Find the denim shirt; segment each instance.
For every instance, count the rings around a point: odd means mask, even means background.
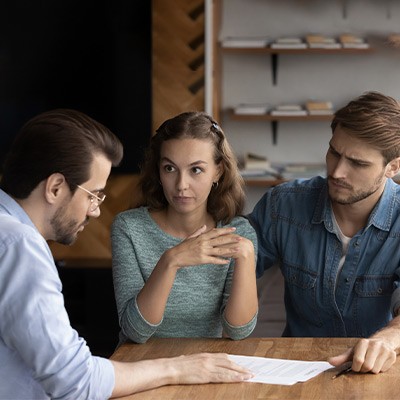
[[[257,277],[261,276],[265,269],[279,263],[285,282],[285,302],[287,321],[283,336],[340,337],[367,337],[386,325],[392,319],[393,313],[400,305],[400,187],[391,180],[387,180],[383,194],[369,217],[367,225],[352,237],[342,270],[338,273],[342,250],[342,245],[336,232],[332,221],[333,213],[328,194],[326,178],[316,177],[307,181],[295,181],[277,186],[266,192],[248,217],[257,232],[258,248]]]

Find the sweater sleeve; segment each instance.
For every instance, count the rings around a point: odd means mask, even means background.
[[[150,324],[141,314],[136,301],[138,294],[145,284],[145,280],[139,264],[133,240],[142,225],[140,219],[127,221],[126,214],[122,213],[114,219],[111,230],[112,258],[113,278],[115,295],[118,314],[119,322],[123,336],[137,343],[145,343],[156,331],[158,327],[163,321],[156,325]]]
[[[224,332],[233,340],[240,340],[249,336],[255,328],[257,321],[257,312],[254,316],[247,324],[240,326],[233,326],[225,319],[224,312],[231,290],[234,267],[234,259],[232,259],[229,267],[223,297],[223,302],[221,312],[222,323]],[[246,238],[253,242],[255,255],[255,266],[257,262],[257,237],[254,229],[246,219],[242,217],[237,217],[232,221],[231,225],[236,227],[236,232],[237,234]]]

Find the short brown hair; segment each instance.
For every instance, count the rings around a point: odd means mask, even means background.
[[[39,183],[54,173],[59,173],[63,174],[72,192],[76,191],[76,186],[90,179],[90,166],[96,153],[104,154],[111,162],[113,166],[117,166],[121,161],[123,154],[123,147],[118,138],[105,126],[79,111],[67,109],[56,109],[38,115],[30,120],[24,125],[15,139],[4,165],[3,174],[0,185],[2,189],[13,197],[21,199],[28,197]]]
[[[242,213],[244,205],[244,183],[238,169],[236,157],[227,141],[224,133],[215,120],[206,113],[193,111],[183,113],[165,121],[157,130],[155,135],[151,139],[142,168],[140,184],[144,200],[143,204],[155,209],[162,209],[167,207],[168,203],[160,183],[159,170],[161,147],[164,141],[175,139],[191,138],[210,141],[214,146],[214,160],[216,164],[222,163],[223,173],[219,180],[218,185],[212,189],[208,198],[207,209],[216,221],[221,221],[226,224],[230,222],[232,218]]]
[[[345,129],[350,136],[363,140],[381,152],[386,164],[400,155],[400,105],[398,101],[391,97],[374,91],[366,93],[351,101],[345,106],[337,111],[331,124],[332,132],[339,126]]]

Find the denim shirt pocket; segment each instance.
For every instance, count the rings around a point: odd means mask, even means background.
[[[320,311],[317,304],[317,275],[300,267],[286,264],[282,265],[282,272],[285,278],[286,284],[286,289],[289,292],[285,294],[286,302],[290,298],[290,308],[302,319],[318,327],[322,326],[322,321],[320,317]],[[289,294],[290,297],[286,296]]]
[[[352,311],[356,327],[357,333],[361,336],[369,336],[379,329],[385,326],[391,318],[391,312],[390,307],[392,294],[394,290],[395,275],[385,275],[381,276],[375,275],[357,277],[355,284],[355,297],[354,306]]]

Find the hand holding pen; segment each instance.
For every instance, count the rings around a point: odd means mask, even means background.
[[[332,379],[335,379],[341,376],[342,375],[348,374],[348,373],[352,372],[352,368],[351,366],[349,367],[344,369],[340,371],[336,374],[333,377],[332,375]]]

